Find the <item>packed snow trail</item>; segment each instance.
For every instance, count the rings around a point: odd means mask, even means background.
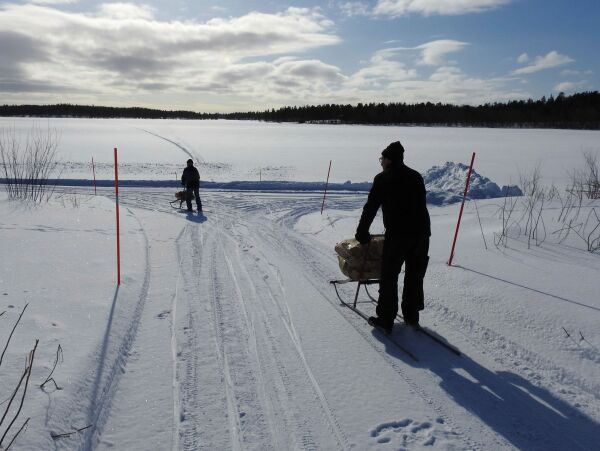
[[[112,340],[128,344],[108,354],[106,361],[117,362],[123,374],[107,379],[102,391],[100,422],[86,437],[86,449],[135,448],[141,434],[150,435],[159,449],[367,449],[376,447],[446,449],[592,449],[600,440],[598,406],[600,390],[596,381],[579,376],[568,367],[569,358],[548,359],[534,333],[542,334],[542,324],[563,319],[549,318],[524,322],[496,309],[495,299],[518,298],[521,288],[514,286],[508,290],[502,282],[481,287],[472,282],[479,275],[456,268],[451,273],[439,257],[432,260],[426,280],[427,308],[423,322],[463,352],[461,358],[415,332],[397,325],[393,336],[421,358],[418,364],[406,357],[352,312],[341,306],[327,280],[340,277],[331,244],[325,246],[311,235],[293,229],[298,219],[319,209],[319,195],[307,193],[263,193],[203,192],[203,202],[211,212],[207,217],[179,213],[168,206],[170,190],[123,190],[121,200],[139,225],[142,251],[147,248],[146,274],[139,279],[138,309],[125,310],[135,328],[114,327]],[[354,211],[364,203],[364,196],[336,194],[327,199],[329,207],[342,211]],[[522,328],[525,334],[507,334],[505,327]],[[324,222],[324,227],[336,228],[336,218]],[[71,448],[75,441],[65,441],[58,447]],[[341,292],[351,297],[353,289],[342,287]],[[362,303],[361,308],[373,312],[371,303]],[[446,220],[432,213],[434,223]],[[470,314],[486,305],[489,310]],[[132,421],[131,409],[139,412]],[[81,381],[82,392],[88,383]]]

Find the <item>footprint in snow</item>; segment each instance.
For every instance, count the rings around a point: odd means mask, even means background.
[[[166,318],[170,313],[170,310],[165,310],[163,311],[157,315],[157,318],[162,319]]]
[[[440,417],[436,419],[435,424],[429,421],[420,422],[409,418],[382,423],[373,428],[369,435],[374,439],[375,445],[385,445],[387,450],[390,445],[395,449],[409,449],[421,446],[429,446],[433,447],[437,444],[440,449],[446,448],[458,436],[450,428],[445,425],[444,419]]]

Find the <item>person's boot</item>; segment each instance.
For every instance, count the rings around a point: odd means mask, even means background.
[[[417,312],[408,314],[403,312],[403,316],[405,324],[415,328],[421,327],[419,325],[419,313]]]
[[[388,334],[392,332],[393,326],[393,320],[391,321],[386,321],[379,317],[369,317],[368,319],[368,323],[372,326],[382,330],[386,333]]]

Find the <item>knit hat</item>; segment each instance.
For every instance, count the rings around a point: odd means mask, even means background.
[[[381,153],[382,157],[386,158],[392,161],[392,162],[403,161],[404,148],[400,142],[396,141],[388,145]]]

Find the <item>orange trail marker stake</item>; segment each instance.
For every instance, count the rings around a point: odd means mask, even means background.
[[[461,206],[455,232],[451,251],[449,259],[447,263],[450,267],[452,264],[452,260],[453,260],[456,242],[461,220],[464,207],[465,200],[467,195],[475,156],[475,152],[473,152],[467,178]]]
[[[322,204],[321,211],[321,215],[322,215],[324,207],[325,200],[327,191],[328,184],[330,173],[332,161],[330,159],[329,166],[325,188]]]
[[[120,286],[121,279],[120,268],[120,235],[119,212],[119,204],[118,181],[118,167],[117,148],[114,148],[114,155],[115,177],[115,189],[116,211],[116,217],[117,239],[117,277],[118,285]]]

